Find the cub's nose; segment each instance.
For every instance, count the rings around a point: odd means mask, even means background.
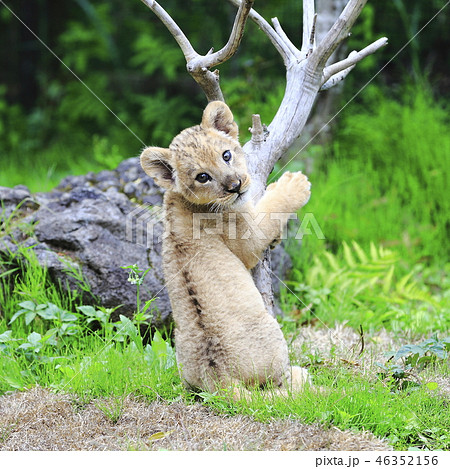
[[[238,181],[234,181],[226,187],[226,191],[230,193],[239,193],[241,186],[241,180],[239,179]]]

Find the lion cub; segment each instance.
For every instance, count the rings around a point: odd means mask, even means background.
[[[269,383],[284,390],[288,387],[298,389],[309,379],[306,370],[290,366],[287,345],[277,321],[266,312],[261,296],[253,281],[249,270],[256,265],[264,250],[281,236],[289,215],[306,204],[310,196],[310,184],[304,174],[287,172],[275,183],[269,185],[263,198],[255,205],[246,193],[251,185],[246,166],[246,157],[238,141],[238,128],[228,107],[222,102],[216,101],[208,104],[204,111],[201,124],[184,130],[174,138],[168,149],[152,147],[145,148],[140,158],[144,171],[166,190],[164,198],[165,230],[163,241],[164,274],[173,312],[177,361],[185,384],[192,388],[213,392],[232,386],[237,395],[246,386],[263,386]]]

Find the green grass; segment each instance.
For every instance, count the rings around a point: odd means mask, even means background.
[[[10,151],[8,157],[0,159],[0,186],[13,187],[17,185],[25,185],[33,192],[44,192],[52,189],[59,184],[62,178],[68,175],[81,175],[91,171],[100,171],[106,169],[115,169],[122,160],[136,155],[139,150],[139,146],[129,152],[114,144],[110,145],[106,139],[94,135],[90,142],[83,144],[70,141],[62,143],[55,143],[44,149],[34,149],[30,151],[16,150]]]
[[[308,175],[312,183],[312,197],[305,210],[313,213],[326,237],[325,242],[310,236],[305,236],[303,252],[310,256],[325,248],[334,251],[342,250],[342,241],[350,242],[354,239],[366,249],[373,242],[396,250],[407,263],[423,262],[442,266],[449,259],[448,228],[450,205],[447,186],[450,179],[450,143],[448,106],[434,101],[428,92],[420,89],[412,89],[405,92],[406,97],[400,102],[385,99],[380,92],[375,91],[371,102],[361,109],[353,108],[342,115],[333,144],[316,160],[314,170]],[[308,261],[307,257],[300,257],[300,261]]]
[[[167,357],[155,359],[151,345],[138,349],[133,342],[107,341],[95,335],[81,336],[58,347],[48,344],[37,351],[19,350],[18,346],[25,342],[18,333],[12,336],[17,342],[5,342],[8,348],[3,350],[0,365],[0,393],[13,389],[24,390],[36,384],[45,387],[49,387],[59,392],[72,393],[87,401],[97,397],[133,394],[139,396],[146,396],[151,400],[161,397],[173,400],[182,393],[180,381],[174,360],[166,361]]]
[[[281,326],[290,341],[305,323],[331,327],[344,321],[356,330],[375,331],[384,328],[397,337],[409,338],[413,348],[402,348],[368,376],[349,364],[306,354],[293,360],[310,367],[315,383],[327,392],[307,391],[298,397],[280,398],[254,391],[249,399],[236,402],[221,396],[202,393],[195,397],[182,388],[171,344],[157,333],[148,345],[141,336],[139,326],[145,318],[150,304],[141,299],[140,310],[134,319],[110,320],[111,309],[81,306],[79,293],[52,284],[29,249],[0,259],[0,393],[26,389],[36,384],[76,395],[81,403],[100,397],[113,398],[103,410],[113,421],[121,415],[124,396],[132,394],[149,400],[182,401],[188,404],[195,398],[216,411],[228,414],[245,414],[262,421],[278,418],[300,419],[305,422],[336,426],[342,429],[368,430],[381,437],[387,437],[395,448],[450,449],[450,429],[449,399],[437,385],[427,386],[427,378],[419,387],[411,376],[450,376],[446,336],[450,330],[450,293],[447,232],[449,205],[445,184],[449,177],[450,140],[445,107],[434,102],[426,92],[414,90],[401,102],[388,100],[374,92],[366,108],[354,109],[343,118],[332,146],[321,151],[309,176],[313,184],[312,198],[305,211],[313,214],[326,238],[321,240],[312,234],[304,236],[301,245],[293,236],[286,245],[293,258],[293,269],[282,294],[282,306],[286,314]],[[107,141],[96,139],[93,146],[95,163],[85,167],[84,160],[74,157],[74,148],[53,147],[44,154],[1,165],[0,184],[11,185],[25,183],[33,190],[48,190],[62,175],[113,166],[120,160],[119,150],[113,148],[110,160]],[[3,220],[0,232],[9,232],[18,219]],[[79,272],[73,272],[80,289],[87,288]],[[138,296],[140,282],[130,274]],[[129,265],[139,279],[144,273]],[[417,345],[425,337],[436,341]],[[297,160],[291,167],[303,165]]]
[[[20,348],[27,343],[26,334],[35,329],[37,324],[31,323],[28,328],[19,321],[8,339],[0,333],[0,392],[25,389],[36,384],[62,392],[71,392],[80,404],[87,403],[98,397],[111,397],[112,401],[102,410],[113,420],[120,417],[123,398],[130,394],[151,401],[158,399],[170,402],[180,399],[189,405],[195,398],[181,386],[172,347],[157,334],[151,344],[144,345],[136,328],[128,323],[116,331],[123,333],[108,335],[103,329],[91,334],[85,328],[77,334],[62,336],[58,342],[47,341],[43,346]],[[276,418],[299,419],[306,423],[319,423],[325,426],[336,426],[341,429],[368,430],[380,437],[387,437],[398,451],[410,448],[450,449],[450,411],[447,397],[440,396],[438,391],[432,391],[426,386],[403,390],[399,390],[393,377],[365,376],[350,366],[343,366],[337,361],[310,366],[315,386],[322,386],[323,392],[308,390],[301,395],[284,398],[273,396],[270,391],[253,391],[251,396],[236,402],[224,396],[201,393],[197,398],[216,411],[230,415],[244,414],[263,422]],[[442,375],[450,375],[448,361],[434,360],[435,372]],[[6,328],[3,320],[0,330]]]
[[[446,449],[450,448],[450,411],[448,407],[448,399],[432,393],[425,387],[414,392],[396,392],[379,379],[370,379],[345,368],[340,365],[316,370],[315,384],[322,386],[324,391],[308,390],[300,395],[284,398],[255,391],[250,399],[245,399],[237,403],[215,396],[206,396],[207,403],[217,411],[229,414],[237,413],[250,416],[264,423],[275,418],[299,419],[306,423],[320,423],[325,426],[335,426],[342,429],[367,430],[382,438],[386,438],[398,450],[406,450],[411,448]]]
[[[302,310],[302,314],[296,318],[299,323],[307,322],[328,325],[345,321],[356,330],[362,325],[366,330],[384,328],[395,332],[404,331],[417,335],[450,330],[450,285],[445,267],[427,266],[418,263],[405,270],[402,257],[395,251],[371,244],[369,249],[364,249],[354,240],[350,245],[344,242],[336,255],[326,251],[320,251],[314,255],[306,269],[293,268],[290,279],[285,281],[282,291],[282,307],[287,312]]]
[[[51,304],[55,297],[50,289],[42,289],[39,298],[40,304],[23,293],[23,288],[19,288],[10,295],[8,310],[4,310],[0,325],[0,393],[15,390],[24,390],[37,384],[51,388],[58,392],[70,392],[81,406],[101,396],[110,398],[101,410],[113,421],[120,418],[123,408],[123,399],[130,394],[150,401],[161,400],[168,402],[179,400],[189,404],[198,399],[215,411],[232,415],[239,414],[248,415],[263,422],[276,418],[299,419],[306,423],[318,423],[343,429],[368,430],[381,437],[386,437],[396,449],[420,448],[433,449],[450,449],[450,416],[447,397],[442,397],[436,389],[425,386],[401,387],[398,383],[409,382],[391,370],[377,369],[382,375],[365,376],[355,367],[331,360],[300,358],[304,365],[309,366],[315,385],[324,388],[323,392],[308,390],[301,395],[284,398],[274,396],[269,392],[253,391],[250,397],[237,402],[224,396],[201,393],[197,396],[188,393],[181,384],[175,361],[174,351],[168,340],[156,333],[149,345],[143,341],[137,322],[121,317],[120,321],[112,322],[107,319],[111,311],[92,307],[77,307],[75,313],[64,309],[69,303]],[[441,357],[432,357],[424,364],[440,376],[450,376],[447,352],[441,350]],[[403,353],[405,377],[411,371],[419,372],[418,361],[411,360]],[[288,337],[296,333],[298,325],[292,330],[292,324],[287,317],[282,326]],[[334,276],[337,287],[353,277],[344,273]],[[354,269],[358,269],[355,252],[350,251],[346,256],[353,256]],[[35,271],[39,268],[31,256],[29,263]],[[389,282],[384,280],[379,288],[383,289]],[[414,363],[414,369],[407,368],[407,363]],[[45,271],[41,275],[45,284]],[[360,290],[354,286],[347,290]]]
[[[176,389],[180,388],[172,346],[164,340],[159,332],[155,332],[151,344],[146,344],[140,332],[140,325],[147,319],[152,301],[144,302],[133,321],[121,315],[119,320],[114,322],[110,320],[113,309],[82,305],[78,293],[50,283],[46,269],[42,268],[31,250],[19,247],[17,253],[13,253],[0,260],[0,298],[1,302],[0,329],[0,393],[13,389],[23,390],[34,384],[91,396],[114,395],[140,390],[143,395],[153,395],[161,386],[160,382],[168,383]],[[142,272],[135,266],[129,266],[131,282],[136,286],[136,295],[147,272]],[[78,272],[72,272],[82,287],[86,286]]]
[[[37,304],[48,303],[52,303],[62,309],[68,310],[72,310],[79,301],[80,293],[89,288],[79,272],[74,270],[68,266],[68,269],[71,273],[78,286],[78,290],[72,290],[66,286],[54,284],[49,278],[47,270],[41,268],[35,254],[31,249],[20,247],[16,252],[5,255],[3,259],[0,256],[0,313],[4,320],[11,317],[17,311],[17,307],[20,302],[30,300]],[[0,228],[0,236],[2,231]]]
[[[343,114],[334,142],[328,149],[321,149],[309,178],[312,183],[312,198],[300,214],[311,213],[325,237],[320,240],[312,224],[306,224],[309,231],[300,242],[292,237],[286,243],[294,264],[284,297],[284,309],[288,312],[311,304],[314,315],[327,325],[349,320],[352,326],[380,327],[421,333],[450,329],[450,312],[448,220],[450,209],[447,184],[450,179],[450,139],[447,110],[444,105],[433,101],[428,91],[412,88],[401,102],[386,99],[375,89],[366,107]],[[303,164],[301,160],[290,163],[293,171]]]

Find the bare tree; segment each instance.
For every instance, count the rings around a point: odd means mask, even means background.
[[[314,162],[314,158],[308,156],[309,151],[308,146],[313,140],[315,144],[327,144],[330,140],[332,127],[336,120],[332,117],[336,115],[338,103],[343,90],[343,80],[324,92],[319,93],[315,102],[314,107],[301,134],[292,146],[289,153],[283,157],[282,161],[289,159],[291,154],[303,153],[302,159],[305,163],[307,172],[311,172]],[[344,8],[348,0],[315,0],[316,10],[319,19],[316,23],[315,34],[316,41],[319,42],[324,38],[335,22]],[[328,63],[336,62],[344,59],[348,49],[347,45],[344,41],[328,59]]]
[[[179,45],[185,57],[188,71],[200,86],[204,92],[208,101],[224,99],[220,86],[218,70],[210,70],[229,59],[236,51],[243,35],[247,18],[253,20],[268,38],[281,56],[286,68],[286,87],[284,96],[276,115],[268,126],[263,125],[258,114],[252,116],[251,138],[243,147],[248,157],[247,164],[252,180],[251,196],[256,202],[264,194],[267,179],[275,164],[286,152],[301,133],[304,128],[319,91],[329,89],[344,79],[356,64],[365,57],[387,44],[387,38],[381,38],[359,51],[352,51],[345,59],[329,64],[329,59],[339,46],[349,35],[351,28],[368,0],[349,0],[340,15],[320,41],[316,41],[316,16],[314,0],[303,0],[303,25],[302,44],[300,50],[296,47],[283,30],[277,18],[272,19],[272,25],[253,9],[254,0],[227,0],[238,8],[233,27],[227,44],[215,53],[212,48],[206,55],[201,55],[196,52],[181,29],[164,9],[155,0],[140,0],[146,5],[160,18]],[[273,299],[270,269],[270,254],[266,253],[265,257],[254,270],[254,278],[269,311],[273,314]]]

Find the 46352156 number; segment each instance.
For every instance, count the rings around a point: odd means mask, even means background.
[[[375,461],[377,463],[381,466],[418,466],[437,466],[439,463],[438,456],[418,455],[402,455],[398,456],[394,455],[387,455],[385,456],[378,456]]]

